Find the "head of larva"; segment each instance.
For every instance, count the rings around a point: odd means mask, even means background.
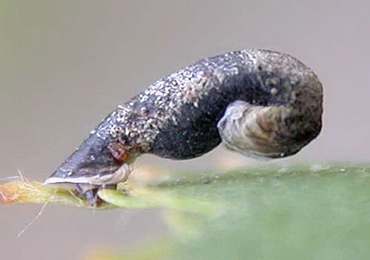
[[[111,144],[109,138],[103,138],[96,133],[90,135],[81,145],[55,172],[46,182],[48,184],[74,184],[78,183],[81,184],[98,185],[109,184],[110,180],[115,181],[111,179],[117,176],[117,171],[123,166],[123,161],[119,160],[115,157],[114,151],[112,151]]]

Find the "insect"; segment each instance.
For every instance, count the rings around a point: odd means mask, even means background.
[[[46,184],[71,185],[94,206],[97,202],[96,193],[100,188],[115,188],[117,183],[125,181],[132,170],[131,165],[138,156],[148,153],[166,158],[182,160],[198,157],[210,151],[222,142],[227,148],[252,157],[280,158],[295,154],[318,135],[322,127],[323,97],[322,85],[313,71],[292,56],[268,50],[251,49],[232,52],[201,60],[157,81],[142,92],[109,114],[72,155],[46,180]]]

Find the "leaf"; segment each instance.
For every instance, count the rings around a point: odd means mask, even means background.
[[[124,259],[180,259],[291,259],[367,259],[370,254],[369,240],[370,236],[370,168],[361,166],[309,166],[283,169],[254,169],[225,173],[173,173],[171,177],[164,180],[143,182],[130,180],[120,191],[106,190],[99,191],[99,195],[105,202],[103,208],[161,208],[166,209],[164,216],[172,232],[165,239],[128,252],[112,251],[108,253],[101,252],[96,258],[90,257],[89,259],[113,260]],[[51,188],[35,182],[16,182],[6,184],[0,187],[1,203],[10,203],[29,202],[42,203],[46,201],[68,205],[87,207],[67,191]]]
[[[167,211],[165,218],[174,232],[166,239],[132,252],[111,254],[105,258],[101,256],[104,260],[115,259],[144,259],[155,248],[166,248],[161,254],[149,259],[169,259],[173,260],[202,259],[295,259],[367,259],[370,254],[370,168],[358,166],[346,167],[329,167],[314,166],[310,167],[298,167],[286,169],[253,169],[246,171],[223,174],[195,175],[188,175],[179,179],[175,177],[173,181],[163,182],[153,185],[152,189],[160,191],[167,195],[192,201],[207,201],[216,204],[217,211],[212,214],[190,214],[185,211]]]

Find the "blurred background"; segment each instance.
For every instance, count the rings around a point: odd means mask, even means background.
[[[0,8],[0,178],[17,175],[18,170],[26,177],[42,181],[50,175],[108,113],[158,79],[199,59],[233,50],[248,48],[272,49],[291,54],[312,68],[322,81],[325,91],[324,126],[321,135],[297,155],[277,162],[282,166],[300,163],[326,163],[330,162],[369,163],[370,124],[368,114],[370,110],[370,51],[370,31],[369,1],[297,0],[268,1],[262,0],[206,1],[202,0],[176,1],[69,1],[13,1],[1,0]],[[128,247],[165,234],[167,230],[158,210],[129,211],[125,210],[95,212],[64,207],[47,206],[41,217],[20,237],[16,236],[38,213],[42,206],[22,205],[0,208],[0,252],[3,259],[81,259],[86,252],[97,246]],[[181,169],[202,171],[215,170],[222,171],[238,167],[256,166],[256,162],[220,148],[196,160],[176,162],[148,156],[141,157],[135,167],[139,169],[144,165],[159,165],[168,169]],[[257,166],[270,165],[274,162],[257,162]]]

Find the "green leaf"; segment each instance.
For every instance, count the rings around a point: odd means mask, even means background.
[[[175,181],[170,181],[153,185],[152,189],[173,197],[216,205],[212,214],[190,214],[186,211],[167,210],[166,218],[174,232],[169,236],[167,241],[161,241],[126,254],[116,254],[114,258],[104,259],[141,259],[155,248],[167,249],[153,259],[286,259],[368,259],[370,252],[370,169],[366,167],[298,167],[287,169],[253,169],[246,171],[223,174],[195,175],[184,175]]]
[[[102,208],[165,208],[165,218],[172,231],[166,239],[141,247],[129,252],[113,252],[105,255],[104,252],[94,259],[154,259],[282,259],[367,259],[370,254],[370,168],[359,166],[344,167],[338,166],[327,167],[314,166],[310,167],[296,167],[285,169],[252,169],[227,173],[175,173],[166,181],[149,182],[131,181],[121,190],[101,190],[98,195],[105,201]],[[42,193],[32,192],[33,196],[40,196],[38,199],[27,197],[29,202],[41,203],[50,198],[51,194],[55,197],[51,202],[84,207],[69,192],[42,187],[34,184]],[[2,202],[9,202],[12,195],[8,185],[0,187]]]

